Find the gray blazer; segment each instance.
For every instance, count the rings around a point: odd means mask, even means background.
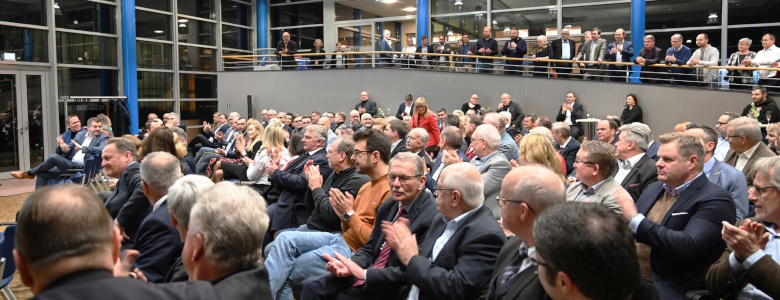
[[[745,176],[747,180],[747,185],[749,186],[753,184],[753,181],[758,170],[753,168],[753,166],[758,159],[766,157],[771,157],[776,156],[763,142],[759,142],[759,144],[757,148],[753,154],[747,162],[742,171]],[[737,162],[738,156],[734,149],[730,149],[727,153],[725,158],[723,162],[731,166],[735,166]]]
[[[721,187],[730,193],[735,203],[736,209],[737,220],[747,217],[749,210],[748,189],[746,178],[742,172],[729,165],[714,158],[715,160],[714,164],[708,175],[709,181]]]
[[[498,206],[496,198],[499,194],[501,187],[502,181],[505,176],[512,168],[509,162],[502,153],[497,153],[493,155],[478,168],[480,171],[483,182],[483,191],[485,198],[484,203],[492,212],[495,219],[500,219],[500,209]],[[477,158],[470,161],[471,164],[477,165]]]
[[[607,43],[605,39],[600,38],[595,41],[596,43],[595,49],[592,61],[597,61],[600,59],[605,62],[605,56],[607,45]],[[583,46],[582,50],[577,56],[578,60],[591,61],[591,50],[593,41],[587,41]]]
[[[605,179],[605,183],[596,191],[589,202],[602,204],[616,213],[620,216],[622,216],[622,211],[620,206],[616,201],[614,194],[615,190],[620,189],[624,189],[613,179],[615,178],[611,176]],[[583,190],[582,182],[578,181],[568,187],[566,194],[566,201],[575,201],[577,197]]]

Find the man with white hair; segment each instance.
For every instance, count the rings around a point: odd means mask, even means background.
[[[327,143],[326,150],[328,150],[329,151],[331,146],[335,140],[336,140],[337,136],[330,128],[331,128],[332,121],[329,117],[323,116],[319,119],[318,124],[324,127],[328,130],[327,135]],[[300,130],[303,131],[303,129]]]
[[[501,145],[501,139],[497,129],[492,125],[488,124],[484,124],[477,127],[472,136],[472,144],[474,151],[476,157],[469,162],[479,168],[483,182],[483,194],[485,198],[484,205],[491,209],[495,220],[500,218],[499,206],[496,200],[500,191],[501,183],[504,177],[512,168],[508,160],[497,150]]]
[[[507,111],[501,111],[503,112],[499,112],[499,114],[504,120],[506,124],[504,127],[506,132],[510,137],[514,138],[517,134],[518,131],[512,126],[511,121],[511,115],[512,114]]]
[[[261,262],[263,237],[268,227],[269,221],[264,198],[250,188],[227,182],[221,182],[201,193],[191,211],[189,225],[182,253],[182,261],[190,280],[200,280],[212,282],[221,299],[271,299],[270,289],[268,283],[268,274]]]
[[[573,166],[575,162],[577,153],[580,148],[580,142],[571,133],[571,128],[567,123],[561,122],[555,122],[553,126],[552,132],[555,143],[559,148],[555,150],[564,158],[566,175],[570,175],[574,168]]]
[[[183,124],[180,123],[180,117],[178,113],[172,112],[170,113],[169,114],[169,124],[170,122],[173,126],[178,127],[186,131],[187,130],[187,126]]]
[[[407,134],[406,143],[406,149],[410,152],[414,153],[424,159],[425,165],[428,170],[429,170],[433,167],[433,163],[430,158],[425,151],[425,147],[429,140],[429,136],[428,132],[424,129],[418,127],[413,129]]]
[[[373,125],[373,118],[371,114],[367,113],[363,113],[360,118],[362,126],[357,130],[354,132],[358,132],[372,129]]]
[[[198,195],[214,185],[210,179],[204,176],[194,175],[187,175],[177,180],[168,190],[167,200],[168,208],[172,225],[176,228],[182,243],[185,241],[189,227],[190,213],[197,200]],[[183,265],[181,255],[178,255],[173,265],[166,275],[163,280],[164,283],[173,282],[188,281],[189,278]]]
[[[619,139],[616,143],[616,153],[618,160],[618,170],[615,174],[614,178],[631,196],[636,201],[643,192],[649,185],[657,180],[658,175],[655,161],[646,155],[650,137],[650,133],[647,127],[640,123],[632,123],[621,127]]]
[[[518,144],[514,140],[505,130],[507,125],[504,118],[496,113],[487,113],[483,118],[483,123],[494,126],[499,133],[501,141],[499,151],[509,160],[517,160],[519,156]]]
[[[522,109],[518,103],[511,100],[511,96],[507,93],[503,93],[501,96],[501,101],[498,106],[497,112],[506,111],[510,112],[512,116],[510,122],[518,131],[522,131],[523,127],[523,122],[525,115]]]
[[[754,163],[760,158],[777,156],[763,143],[759,124],[756,120],[750,117],[740,117],[728,122],[727,127],[727,134],[730,146],[730,150],[727,153],[724,162],[732,166],[741,171],[746,177],[748,186],[751,186],[756,173],[753,167]]]
[[[380,67],[393,67],[392,62],[396,55],[389,53],[385,53],[393,51],[392,45],[392,41],[390,39],[391,35],[391,31],[386,28],[383,32],[382,38],[379,46],[379,50],[382,51],[379,55],[379,59],[378,59]]]
[[[446,167],[440,177],[434,193],[439,214],[435,216],[425,239],[419,246],[416,237],[412,235],[405,221],[392,223],[386,221],[381,224],[386,239],[406,269],[405,274],[411,285],[410,289],[403,288],[404,299],[451,299],[455,298],[472,299],[477,298],[488,283],[498,253],[507,238],[494,218],[490,209],[483,205],[484,197],[482,193],[483,186],[480,174],[476,167],[467,163],[458,163]]]

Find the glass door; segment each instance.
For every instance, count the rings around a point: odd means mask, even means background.
[[[374,32],[374,23],[362,21],[354,24],[346,25],[337,27],[338,35],[338,42],[342,44],[342,51],[351,52],[369,52],[374,51],[375,40],[380,37],[371,33]],[[350,64],[352,68],[372,68],[374,60],[372,55],[350,55]]]
[[[45,83],[46,77],[44,72],[20,71],[0,71],[0,179],[10,178],[10,172],[20,170],[27,170],[36,165],[42,163],[45,158],[44,145],[44,133],[45,121],[43,117],[43,101],[46,95]]]

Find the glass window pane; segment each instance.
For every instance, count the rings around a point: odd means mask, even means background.
[[[116,38],[78,34],[62,32],[56,32],[57,48],[57,63],[92,65],[113,66],[117,66],[117,42]]]
[[[720,1],[700,0],[681,1],[671,0],[660,0],[656,1],[646,1],[646,30],[685,27],[690,27],[709,26],[713,25],[717,26],[721,25],[719,17],[710,21],[709,17],[711,12],[719,16],[722,8]]]
[[[563,8],[563,27],[571,25],[571,30],[575,32],[579,29],[583,32],[598,26],[603,31],[608,32],[616,30],[618,28],[623,28],[627,30],[630,28],[630,2],[623,4],[616,4],[592,6],[580,7],[573,7]]]
[[[181,119],[182,123],[193,124],[202,124],[202,121],[206,120],[211,122],[213,117],[213,113],[217,111],[218,105],[218,101],[180,101],[180,109]]]
[[[118,71],[114,70],[100,70],[92,69],[70,68],[58,68],[58,98],[64,96],[119,96],[118,85]]]
[[[554,36],[557,35],[557,16],[547,9],[538,10],[524,11],[502,13],[494,13],[493,16],[494,23],[492,36],[496,38],[510,38],[509,29],[514,27],[518,28],[520,36],[525,39],[530,36],[535,40],[535,36],[544,35],[550,33]]]
[[[80,0],[57,0],[57,4],[60,8],[55,8],[55,27],[77,30],[114,34],[116,33],[115,7],[116,6]]]
[[[173,75],[172,73],[152,72],[138,72],[138,99],[161,98],[173,98],[172,89],[172,81]]]
[[[217,98],[217,75],[188,74],[180,74],[180,98]],[[213,114],[213,111],[208,112]]]
[[[170,70],[172,69],[172,45],[166,44],[141,41],[136,41],[137,67],[142,68],[165,69]]]
[[[193,20],[180,17],[178,23],[178,41],[186,43],[209,45],[213,46],[216,44],[214,32],[216,27],[215,23]]]
[[[214,0],[186,0],[177,2],[178,10],[178,14],[182,15],[186,15],[209,19],[215,19],[215,6]]]
[[[464,12],[487,11],[487,0],[462,0],[463,5],[454,5],[455,1],[445,0],[434,0],[430,2],[432,15]]]
[[[274,47],[282,40],[282,33],[286,32],[290,33],[291,41],[298,43],[299,49],[309,49],[313,48],[314,41],[319,38],[322,39],[323,33],[323,27],[312,27],[308,28],[290,29],[284,31],[280,30],[271,30],[272,42],[271,46]],[[368,32],[366,33],[370,32],[370,26]]]
[[[272,7],[271,12],[271,21],[272,27],[282,27],[302,25],[323,24],[323,7],[322,3],[306,3],[308,4],[294,5],[289,5],[276,7]]]
[[[46,18],[43,13],[45,10],[45,0],[18,1],[8,0],[0,0],[0,21],[10,22],[34,25],[46,25]]]
[[[728,8],[728,24],[731,25],[743,24],[766,23],[780,22],[780,14],[776,13],[780,10],[780,1],[772,0],[744,0],[742,1],[729,1]]]
[[[147,38],[170,41],[171,39],[171,17],[167,15],[147,12],[146,11],[136,10],[136,37],[143,38]]]
[[[222,43],[223,47],[247,50],[251,50],[253,48],[250,44],[250,37],[253,31],[249,29],[223,25],[222,28]]]
[[[137,7],[143,7],[153,9],[170,12],[171,10],[171,1],[169,0],[136,0],[135,3]]]
[[[174,101],[138,101],[139,125],[143,128],[148,120],[148,116],[151,112],[157,114],[160,119],[164,113],[174,111]]]
[[[771,33],[776,36],[780,36],[780,26],[767,27],[739,28],[728,29],[728,40],[727,44],[728,48],[726,52],[727,56],[737,51],[738,41],[743,38],[750,38],[752,41],[750,48],[751,51],[757,52],[763,50],[761,39],[765,33]],[[710,37],[710,44],[720,48],[720,44],[714,44]],[[724,51],[719,49],[722,53]]]
[[[226,22],[246,26],[250,26],[251,15],[251,11],[252,7],[248,5],[235,2],[227,0],[222,0],[222,8],[221,6],[222,14],[222,22]]]
[[[487,18],[485,14],[474,14],[476,15],[471,15],[451,17],[435,17],[431,18],[433,32],[447,32],[452,30],[454,35],[454,39],[460,39],[463,33],[469,34],[470,41],[474,43],[483,36],[482,30],[487,24]],[[445,23],[448,27],[446,31],[444,29],[444,25]],[[429,44],[431,40],[431,37],[429,37]]]
[[[345,2],[335,2],[335,7],[336,21],[344,21],[351,20],[368,19],[377,18],[380,17],[367,11],[362,10],[358,9],[343,4],[341,4]]]
[[[524,8],[528,8],[542,6],[557,6],[557,0],[503,0],[501,1],[493,1],[492,8],[494,10],[507,9]],[[564,0],[564,4],[573,0]],[[587,2],[592,2],[591,0]]]
[[[215,50],[206,48],[201,48],[189,46],[179,46],[179,69],[182,70],[211,72],[216,70],[215,63],[216,59],[215,54]]]
[[[37,62],[48,62],[48,49],[47,32],[44,30],[30,29],[0,25],[0,53],[14,53],[16,61]]]

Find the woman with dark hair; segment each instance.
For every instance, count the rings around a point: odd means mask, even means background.
[[[427,153],[434,154],[438,151],[438,147],[440,136],[436,114],[430,110],[426,100],[424,97],[418,97],[414,103],[415,111],[412,117],[412,128],[423,128],[429,133],[429,140],[425,149]]]
[[[138,161],[140,162],[146,154],[153,152],[160,151],[169,153],[175,156],[177,155],[176,145],[174,135],[171,129],[166,127],[159,127],[154,130],[144,139],[141,150],[138,154]]]
[[[626,97],[626,105],[621,115],[620,120],[623,125],[628,124],[636,122],[643,123],[643,113],[641,108],[638,104],[638,97],[634,94],[628,94]]]
[[[295,133],[290,137],[289,142],[288,150],[291,156],[291,160],[295,159],[306,152],[303,147],[302,138],[303,140],[303,134],[299,133]],[[283,167],[285,166],[280,166]]]

